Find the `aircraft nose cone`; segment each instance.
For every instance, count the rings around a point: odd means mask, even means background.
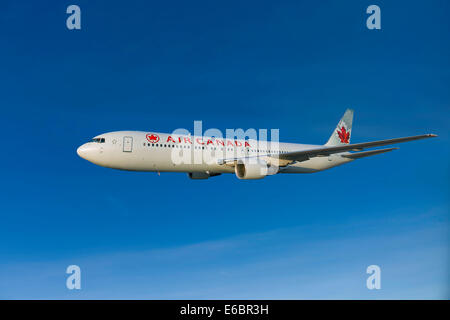
[[[88,143],[81,145],[77,150],[77,154],[82,158],[89,161],[92,161],[96,159],[99,152],[99,150],[97,146]]]
[[[105,160],[103,156],[102,155],[103,151],[101,147],[94,143],[86,143],[77,148],[77,154],[82,158],[88,161],[98,165],[103,165]]]
[[[77,148],[77,154],[82,158],[84,158],[86,154],[86,147],[83,145]]]

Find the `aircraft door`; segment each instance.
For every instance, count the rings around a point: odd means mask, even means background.
[[[133,144],[133,138],[129,136],[125,136],[123,139],[123,152],[132,152]]]

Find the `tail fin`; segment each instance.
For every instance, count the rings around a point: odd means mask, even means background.
[[[350,143],[351,132],[352,128],[353,116],[354,111],[351,109],[347,109],[338,124],[336,128],[325,145],[328,146],[334,146],[345,145]]]

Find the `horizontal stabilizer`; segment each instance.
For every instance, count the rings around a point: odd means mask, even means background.
[[[353,159],[357,159],[374,155],[388,152],[399,149],[397,148],[388,148],[386,149],[374,150],[370,151],[360,152],[349,154],[345,154],[341,156],[343,157]]]

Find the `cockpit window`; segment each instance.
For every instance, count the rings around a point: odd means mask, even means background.
[[[105,138],[95,138],[90,141],[90,142],[103,143],[105,142]]]

